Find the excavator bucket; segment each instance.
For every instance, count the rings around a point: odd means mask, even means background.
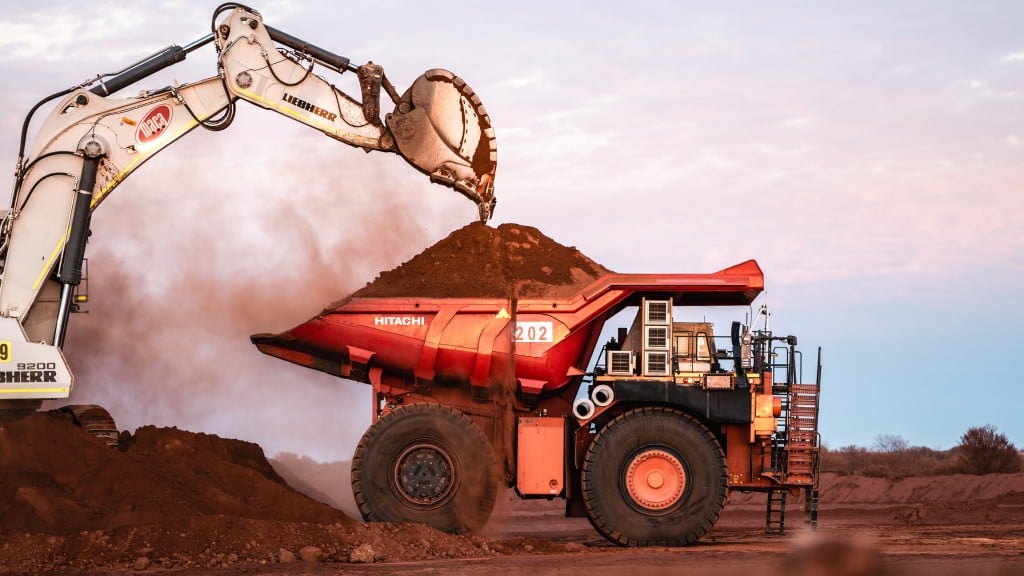
[[[429,175],[431,180],[452,187],[478,204],[481,223],[490,218],[496,204],[493,186],[496,168],[496,142],[489,116],[476,94],[462,79],[446,70],[432,69],[419,76],[401,97],[394,112],[386,116],[385,121],[394,136],[398,151],[410,164]]]

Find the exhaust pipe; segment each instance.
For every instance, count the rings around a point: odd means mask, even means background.
[[[595,409],[594,404],[589,398],[580,398],[573,405],[573,413],[578,419],[583,420],[587,419],[588,417],[592,415]]]
[[[598,407],[604,407],[610,405],[614,400],[614,391],[608,384],[602,384],[592,389],[591,397],[594,405]]]

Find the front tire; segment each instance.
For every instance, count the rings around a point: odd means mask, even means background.
[[[585,456],[581,473],[583,499],[592,525],[609,540],[624,546],[684,546],[694,543],[714,525],[724,504],[727,487],[727,472],[724,452],[714,435],[696,419],[680,411],[663,407],[648,407],[629,411],[612,420],[598,432]]]
[[[481,430],[464,414],[443,405],[419,403],[397,408],[382,417],[366,431],[356,450],[352,466],[353,490],[356,502],[365,521],[422,523],[446,532],[457,533],[473,532],[482,528],[490,516],[497,494],[497,462],[489,442]]]

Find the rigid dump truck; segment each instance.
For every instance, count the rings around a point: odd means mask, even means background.
[[[294,363],[373,386],[372,423],[357,447],[352,464],[353,493],[367,521],[420,522],[454,533],[480,529],[489,518],[501,480],[524,498],[565,498],[567,516],[586,516],[605,537],[621,545],[686,545],[695,542],[715,523],[731,490],[769,492],[765,528],[783,531],[786,494],[802,494],[809,521],[816,522],[818,473],[818,413],[820,353],[811,383],[804,382],[797,339],[734,322],[723,342],[695,310],[700,307],[749,306],[763,290],[763,273],[753,260],[710,274],[604,274],[568,298],[352,297],[287,332],[252,336],[260,351]],[[606,322],[626,310],[636,310],[631,320],[602,345]]]

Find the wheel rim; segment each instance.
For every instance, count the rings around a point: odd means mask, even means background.
[[[664,450],[654,449],[639,453],[630,461],[625,474],[625,482],[628,495],[638,506],[648,510],[665,510],[680,501],[686,486],[686,473],[680,460],[674,455]]]
[[[396,460],[394,471],[394,478],[399,494],[408,502],[419,507],[432,507],[442,503],[452,491],[454,474],[454,466],[447,454],[435,446],[427,444],[419,444],[407,448]]]

